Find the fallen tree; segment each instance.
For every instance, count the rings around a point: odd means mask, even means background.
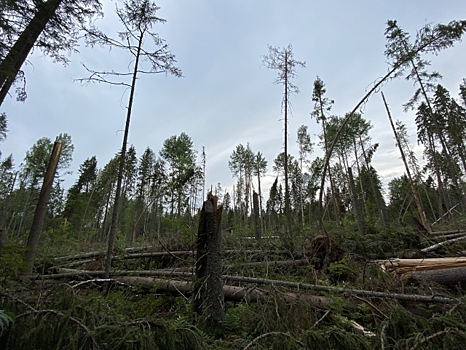
[[[454,303],[458,303],[458,299],[435,295],[427,296],[423,295],[409,294],[363,290],[347,288],[343,288],[335,286],[327,286],[278,280],[267,279],[237,276],[224,275],[222,280],[233,282],[288,287],[299,290],[309,290],[333,293],[375,298],[393,299],[403,301],[424,302],[445,303],[449,304]],[[57,274],[33,276],[28,276],[33,279],[55,279],[79,277],[95,277],[104,276],[104,271],[91,271],[64,269],[59,269]],[[130,275],[137,276],[160,276],[186,278],[192,279],[193,274],[188,272],[173,272],[165,270],[154,270],[152,271],[113,271],[110,275],[114,278],[117,276],[126,276]],[[178,281],[181,282],[189,283],[185,281]]]
[[[452,285],[466,282],[466,257],[451,257],[449,258],[412,259],[393,259],[378,261],[377,262],[383,270],[396,274],[406,281],[412,279],[422,282],[432,282],[444,285]]]

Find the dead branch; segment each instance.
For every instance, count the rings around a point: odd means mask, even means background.
[[[421,249],[421,252],[430,252],[435,250],[445,245],[449,245],[461,240],[466,239],[466,235],[461,237],[453,239],[438,243],[428,247]]]

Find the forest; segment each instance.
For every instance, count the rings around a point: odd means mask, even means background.
[[[342,116],[332,114],[333,102],[321,77],[313,80],[311,117],[321,128],[314,143],[307,125],[301,125],[295,136],[299,153],[289,153],[289,115],[294,94],[299,90],[292,80],[305,63],[295,59],[292,45],[281,47],[270,46],[262,58],[263,66],[277,73],[275,82],[282,89],[283,151],[272,161],[246,143],[239,143],[230,154],[228,165],[236,184],[227,192],[220,182],[214,187],[206,183],[206,153],[196,151],[192,137],[182,131],[165,139],[161,149],[136,150],[128,139],[138,76],[148,74],[183,75],[166,43],[153,31],[156,24],[165,22],[157,14],[159,7],[149,0],[126,0],[116,11],[123,29],[115,39],[87,21],[103,14],[99,0],[3,1],[0,8],[1,43],[0,48],[0,106],[9,94],[26,100],[25,74],[21,69],[33,48],[61,63],[80,39],[90,46],[102,46],[127,52],[132,58],[128,72],[98,71],[85,65],[89,76],[82,81],[124,86],[129,91],[122,145],[104,166],[92,154],[80,165],[73,184],[65,189],[64,176],[69,175],[75,147],[70,134],[62,133],[54,139],[41,137],[29,149],[18,167],[11,156],[0,153],[0,349],[347,349],[463,349],[466,338],[466,227],[466,78],[458,87],[458,96],[439,84],[440,72],[431,71],[427,54],[439,55],[461,41],[466,30],[466,21],[425,25],[412,35],[402,29],[396,20],[388,20],[385,29],[387,72],[370,86],[351,111]],[[380,92],[405,174],[391,179],[386,192],[372,160],[379,147],[369,134],[374,124],[365,118],[361,107],[374,94]],[[394,118],[381,88],[397,77],[411,81],[416,90],[403,107],[415,112],[416,138],[423,151],[421,160],[410,141],[406,124]],[[0,113],[0,143],[8,137],[7,113]],[[264,188],[264,177],[272,171],[275,179],[270,188]],[[324,156],[311,156],[318,147]],[[156,48],[145,48],[149,40]]]

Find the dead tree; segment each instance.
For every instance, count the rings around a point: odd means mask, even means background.
[[[217,207],[218,197],[209,193],[207,201],[203,202],[203,207],[201,212],[198,230],[196,272],[195,280],[194,301],[194,309],[197,314],[203,316],[200,320],[211,333],[217,337],[221,336],[223,327],[224,314],[224,298],[222,274],[221,237],[221,228],[222,206]]]
[[[46,213],[50,194],[53,186],[53,182],[61,152],[62,145],[57,139],[54,144],[52,152],[39,197],[36,207],[33,220],[27,242],[26,259],[27,266],[25,271],[27,275],[33,272],[34,261]]]

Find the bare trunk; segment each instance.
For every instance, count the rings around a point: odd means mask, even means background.
[[[40,238],[41,233],[47,209],[47,205],[53,185],[53,182],[61,151],[62,145],[59,141],[55,141],[47,171],[45,175],[42,187],[37,204],[26,247],[26,262],[27,266],[25,271],[27,274],[31,274],[33,270],[35,256]]]
[[[120,201],[120,195],[126,157],[127,142],[128,138],[131,115],[135,89],[137,77],[140,54],[142,46],[144,33],[141,31],[137,49],[135,56],[135,63],[133,73],[130,93],[127,111],[126,122],[122,146],[119,163],[117,185],[115,195],[114,206],[108,242],[108,248],[105,266],[105,278],[108,278],[110,272],[112,261],[113,251],[116,235],[118,221]]]

